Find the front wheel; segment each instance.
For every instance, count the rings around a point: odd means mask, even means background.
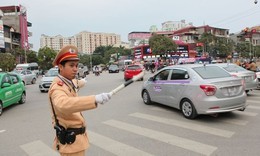
[[[184,117],[189,119],[193,119],[197,116],[197,112],[193,104],[190,100],[186,99],[185,99],[181,101],[181,105],[180,106],[182,113],[184,116]]]
[[[152,103],[150,96],[147,90],[144,90],[142,94],[143,102],[147,105],[151,105]]]

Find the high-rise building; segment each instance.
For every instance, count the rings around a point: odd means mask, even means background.
[[[162,24],[162,31],[174,31],[187,27],[192,26],[192,23],[186,23],[185,20],[180,20],[182,21],[167,21],[163,23]]]
[[[114,33],[95,33],[93,32],[83,31],[71,37],[64,37],[60,35],[54,36],[53,37],[45,35],[41,35],[41,42],[40,47],[42,48],[46,46],[58,51],[59,50],[65,45],[70,44],[77,46],[79,50],[79,52],[87,54],[90,54],[94,52],[96,47],[103,46],[116,45],[120,45],[121,43],[121,36]]]

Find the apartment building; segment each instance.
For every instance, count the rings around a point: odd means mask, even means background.
[[[26,50],[28,50],[31,48],[33,48],[33,44],[29,43],[29,37],[33,36],[32,35],[32,32],[31,32],[27,29],[32,26],[32,22],[31,24],[27,19],[27,11],[25,7],[21,5],[17,6],[0,6],[0,52],[10,52],[12,51],[16,48],[20,47]]]
[[[40,47],[42,48],[46,46],[58,51],[65,45],[70,44],[74,45],[78,47],[79,52],[87,54],[90,54],[94,52],[96,47],[102,46],[117,45],[121,44],[121,36],[114,33],[99,33],[84,31],[81,32],[71,37],[64,37],[60,35],[54,36],[41,35]]]

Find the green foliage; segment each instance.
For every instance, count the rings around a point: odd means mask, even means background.
[[[52,49],[48,47],[44,47],[40,49],[39,48],[38,57],[38,63],[40,67],[41,70],[47,70],[53,67],[52,63],[55,58],[55,57],[57,53]]]
[[[117,47],[109,46],[99,46],[101,47],[97,47],[95,51],[94,50],[92,59],[93,65],[96,65],[93,63],[101,64],[108,64],[110,60],[111,55],[116,54],[117,54],[117,56],[131,55],[131,50],[129,49],[124,48],[126,47],[121,46]],[[116,60],[119,58],[117,57],[113,58]],[[95,57],[97,56],[102,56],[100,57]]]
[[[153,54],[158,55],[163,55],[167,53],[167,52],[176,51],[177,49],[177,45],[168,37],[162,35],[154,34],[153,34],[151,38],[149,40],[149,44],[153,53]]]
[[[12,71],[15,67],[15,56],[14,56],[10,53],[0,53],[0,63],[1,61],[0,68],[4,71]]]
[[[203,33],[198,41],[199,42],[203,43],[204,45],[203,51],[206,52],[208,52],[210,56],[217,57],[225,58],[229,55],[231,55],[233,51],[234,43],[230,40],[226,38],[221,37],[217,37],[213,35],[210,33]]]
[[[28,63],[33,62],[38,62],[38,59],[35,51],[29,50],[31,51],[27,52],[27,62],[30,62]]]

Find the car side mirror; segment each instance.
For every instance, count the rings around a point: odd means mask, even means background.
[[[9,83],[3,83],[2,88],[9,87],[12,85]]]

